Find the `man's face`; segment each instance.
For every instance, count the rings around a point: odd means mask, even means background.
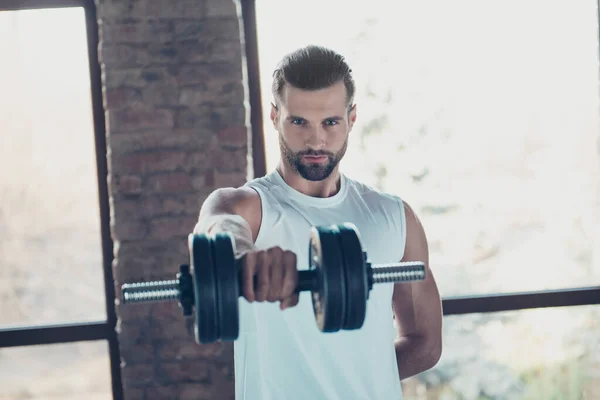
[[[345,85],[341,82],[325,89],[309,91],[296,88],[289,85],[285,85],[278,107],[272,106],[271,113],[271,119],[279,135],[279,140],[282,157],[296,173],[306,180],[315,181],[321,181],[328,177],[334,170],[346,152],[348,141],[348,136],[356,118],[356,110],[354,105],[349,113],[348,108]]]

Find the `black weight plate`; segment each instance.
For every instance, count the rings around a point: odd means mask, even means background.
[[[190,266],[194,281],[194,289],[195,311],[196,322],[194,327],[196,343],[210,343],[216,341],[219,336],[218,321],[217,298],[218,294],[215,279],[215,272],[213,264],[212,245],[211,239],[205,235],[193,234],[188,235],[188,243],[190,258]]]
[[[231,237],[225,233],[218,233],[214,236],[213,243],[213,258],[215,267],[215,271],[218,300],[218,323],[220,330],[220,339],[227,341],[232,341],[238,338],[239,332],[239,314],[238,301],[239,297],[238,268],[233,249],[233,243]]]
[[[343,325],[343,321],[345,314],[345,279],[343,274],[342,257],[337,236],[339,234],[334,226],[318,226],[311,228],[309,244],[309,257],[310,269],[315,270],[318,278],[318,290],[311,293],[312,295],[313,308],[318,328],[323,332],[338,332]]]
[[[344,324],[342,328],[346,330],[352,330],[361,328],[364,322],[366,315],[368,291],[367,272],[361,243],[358,231],[354,225],[345,223],[338,226],[339,232],[338,236],[340,243],[341,253],[343,257],[344,273],[346,281],[346,311]]]

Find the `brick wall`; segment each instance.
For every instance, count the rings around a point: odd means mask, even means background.
[[[243,76],[243,29],[239,2],[231,0],[97,0],[100,35],[99,57],[102,65],[107,134],[112,235],[114,242],[114,274],[118,293],[121,284],[128,281],[174,278],[179,264],[188,261],[187,235],[193,229],[201,204],[209,193],[217,187],[241,185],[247,178],[249,130],[248,113],[244,105],[246,86]],[[156,305],[126,305],[117,308],[125,399],[233,399],[232,345],[198,345],[194,342],[192,320],[185,320],[177,303]]]

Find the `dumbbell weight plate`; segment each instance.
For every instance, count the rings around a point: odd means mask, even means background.
[[[208,343],[216,341],[219,337],[217,300],[218,296],[215,278],[215,271],[213,263],[213,249],[212,240],[208,237],[204,235],[190,234],[188,237],[188,242],[190,258],[190,268],[194,280],[195,338],[197,343]]]
[[[343,260],[339,244],[338,233],[336,227],[319,226],[311,228],[309,243],[309,261],[310,269],[316,271],[318,279],[318,290],[311,293],[314,313],[318,328],[323,332],[338,332],[344,324],[346,295],[345,290],[345,278],[343,272]]]
[[[351,224],[342,224],[337,227],[339,231],[338,237],[343,258],[343,269],[346,282],[346,308],[344,323],[341,329],[348,330],[353,330],[361,328],[364,322],[366,315],[368,291],[367,273],[361,244],[357,229]]]
[[[238,302],[240,289],[238,279],[238,267],[233,250],[233,243],[231,238],[228,234],[222,233],[217,233],[213,239],[213,257],[215,269],[218,305],[218,323],[221,340],[232,341],[237,339],[239,334],[239,311]]]

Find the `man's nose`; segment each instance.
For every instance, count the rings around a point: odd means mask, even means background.
[[[316,127],[311,129],[306,140],[306,145],[310,148],[316,150],[323,149],[326,145],[326,139],[327,137],[325,129],[320,125]]]

